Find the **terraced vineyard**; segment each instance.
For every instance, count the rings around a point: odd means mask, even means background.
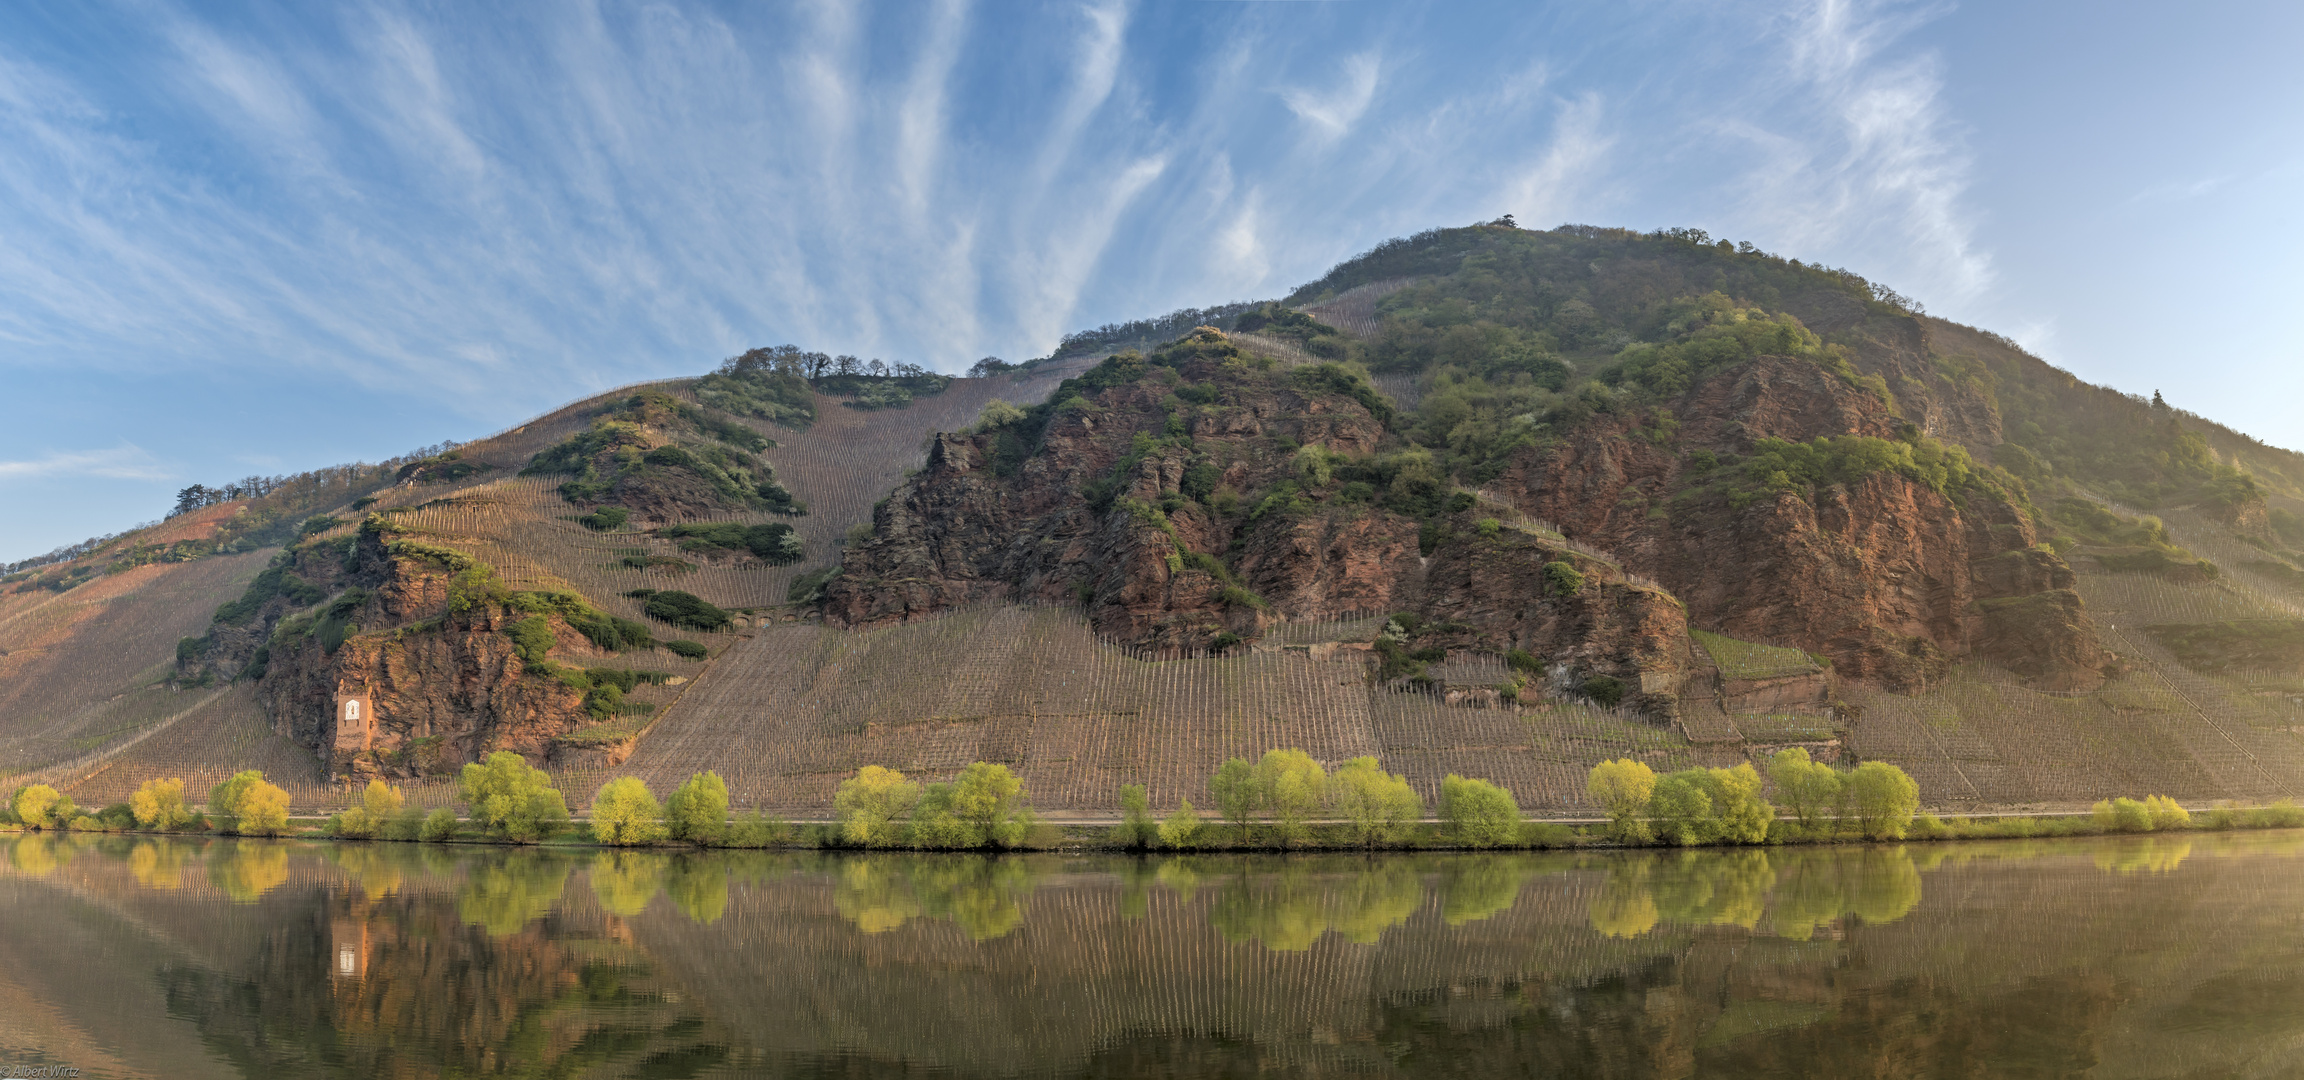
[[[1875,692],[1855,695],[1865,712],[1851,737],[1861,755],[1902,764],[1923,787],[1952,803],[2071,805],[2117,793],[2166,793],[2182,800],[2264,800],[2304,794],[2304,697],[2283,691],[2288,681],[2206,676],[2185,668],[2138,629],[2154,625],[2284,617],[2273,596],[2258,596],[2224,581],[2186,585],[2154,574],[2082,572],[2075,584],[2125,673],[2094,692],[2046,693],[2023,688],[2014,677],[1987,664],[1965,664],[1944,684],[1917,698]],[[2214,536],[2196,521],[2177,536],[2196,551],[2215,550]]]
[[[0,717],[0,769],[20,773],[101,752],[182,711],[192,699],[159,686],[171,671],[176,640],[205,630],[215,603],[208,598],[233,594],[265,566],[266,554],[253,553],[182,564],[153,564],[97,578],[63,593],[40,591],[10,594],[0,601]]]
[[[1667,764],[1695,759],[1685,740],[1651,724],[1581,704],[1513,709],[1450,706],[1434,695],[1370,689],[1360,652],[1316,650],[1321,641],[1372,637],[1375,620],[1290,626],[1272,636],[1279,646],[1211,659],[1149,660],[1097,641],[1081,617],[1067,610],[998,606],[885,629],[845,634],[811,625],[771,626],[730,650],[643,743],[627,767],[663,790],[701,768],[719,769],[739,804],[821,812],[838,781],[867,763],[943,778],[975,759],[1009,763],[1043,809],[1108,811],[1121,784],[1145,783],[1157,805],[1213,806],[1205,781],[1227,756],[1254,757],[1273,747],[1300,747],[1326,762],[1373,754],[1408,778],[1429,801],[1448,772],[1487,777],[1509,786],[1528,808],[1580,807],[1586,769],[1600,757],[1640,754]],[[1487,673],[1501,682],[1503,666],[1488,661]]]
[[[1818,669],[1815,660],[1802,650],[1742,641],[1702,630],[1692,630],[1691,634],[1711,659],[1724,677],[1732,679],[1765,679],[1812,673]]]
[[[1306,305],[1301,309],[1317,320],[1363,338],[1375,337],[1380,328],[1376,307],[1381,300],[1413,283],[1414,278],[1394,278],[1365,284],[1344,291],[1329,299]]]

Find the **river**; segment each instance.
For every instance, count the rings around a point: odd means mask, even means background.
[[[518,1076],[1541,1076],[1548,1077],[2289,1076],[2304,1067],[2304,832],[2270,832],[1735,851],[1170,857],[618,852],[76,835],[0,835],[0,1077],[59,1066],[89,1077]]]

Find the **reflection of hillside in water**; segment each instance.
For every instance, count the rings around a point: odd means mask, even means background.
[[[575,860],[551,852],[461,852],[411,845],[335,845],[36,837],[31,859],[8,849],[16,872],[0,882],[15,911],[64,909],[64,922],[103,929],[65,960],[33,960],[43,934],[0,932],[0,962],[23,997],[58,1003],[57,1035],[92,1045],[150,1045],[152,1032],[175,1036],[146,1056],[122,1054],[117,1072],[131,1074],[285,1076],[583,1075],[596,1068],[677,1076],[724,1059],[726,1042],[658,981],[617,920],[564,894]],[[37,868],[65,862],[85,874],[68,883]],[[62,897],[25,892],[69,883]]]
[[[1588,854],[1124,858],[524,851],[39,836],[10,837],[0,893],[22,917],[0,929],[0,989],[50,1053],[110,1053],[115,1069],[249,1075],[622,1074],[686,1075],[947,1070],[960,1074],[1317,1072],[1374,1075],[1783,1076],[1998,1074],[2139,1076],[2281,1071],[2287,1046],[2304,1036],[2304,951],[2279,900],[2299,885],[2299,837],[2202,835],[1968,845]]]

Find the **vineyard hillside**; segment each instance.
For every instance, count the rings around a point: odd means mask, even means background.
[[[1586,814],[1585,771],[1607,757],[1720,766],[1800,745],[1824,761],[1898,763],[1936,808],[2078,807],[2112,795],[2251,800],[2304,796],[2304,459],[2161,403],[2083,384],[1992,333],[1947,322],[1863,278],[1682,231],[1523,230],[1495,223],[1390,241],[1280,301],[1186,311],[1073,335],[1047,359],[954,379],[904,367],[872,372],[796,348],[751,351],[710,374],[600,393],[491,438],[188,502],[170,520],[8,576],[0,603],[0,768],[102,806],[153,776],[182,776],[197,790],[241,768],[263,767],[307,810],[342,806],[367,775],[402,781],[416,805],[449,805],[459,764],[510,748],[552,771],[579,805],[609,776],[640,775],[661,795],[697,770],[720,771],[738,805],[817,817],[840,780],[873,763],[940,780],[978,759],[1009,764],[1042,810],[1105,815],[1122,784],[1145,783],[1156,805],[1212,805],[1208,777],[1227,758],[1298,746],[1327,764],[1373,755],[1431,800],[1450,772],[1497,780],[1533,812]]]

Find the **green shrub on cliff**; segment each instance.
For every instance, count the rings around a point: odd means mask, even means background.
[[[1785,491],[1810,499],[1817,488],[1854,482],[1876,473],[1889,472],[1907,477],[1940,494],[1956,494],[1978,484],[1999,490],[1978,471],[1964,448],[1917,435],[1908,440],[1892,440],[1863,436],[1846,435],[1817,438],[1804,444],[1780,439],[1760,439],[1741,468],[1741,480],[1730,488],[1729,503],[1737,507]]]
[[[699,402],[737,415],[758,417],[795,430],[806,430],[816,416],[814,393],[806,380],[796,373],[747,362],[750,353],[724,363],[720,369],[700,379],[693,388]]]
[[[1612,708],[1621,703],[1627,689],[1626,684],[1616,677],[1604,674],[1593,674],[1585,677],[1580,684],[1580,689],[1586,698],[1605,708]]]
[[[788,565],[798,561],[804,556],[804,545],[791,526],[783,523],[747,525],[729,522],[676,525],[662,530],[659,534],[667,538],[680,540],[682,550],[705,551],[712,549],[746,552],[772,565]]]
[[[2218,673],[2242,670],[2267,671],[2295,670],[2304,665],[2304,620],[2251,620],[2200,624],[2157,625],[2144,628],[2153,639],[2171,651],[2180,663],[2199,672]]]
[[[558,642],[550,627],[550,620],[542,616],[531,616],[512,623],[503,631],[513,644],[515,655],[527,665],[548,665],[547,654]]]
[[[729,613],[690,593],[674,590],[653,592],[644,602],[644,611],[649,616],[675,625],[703,631],[715,631],[727,627],[732,622]]]

